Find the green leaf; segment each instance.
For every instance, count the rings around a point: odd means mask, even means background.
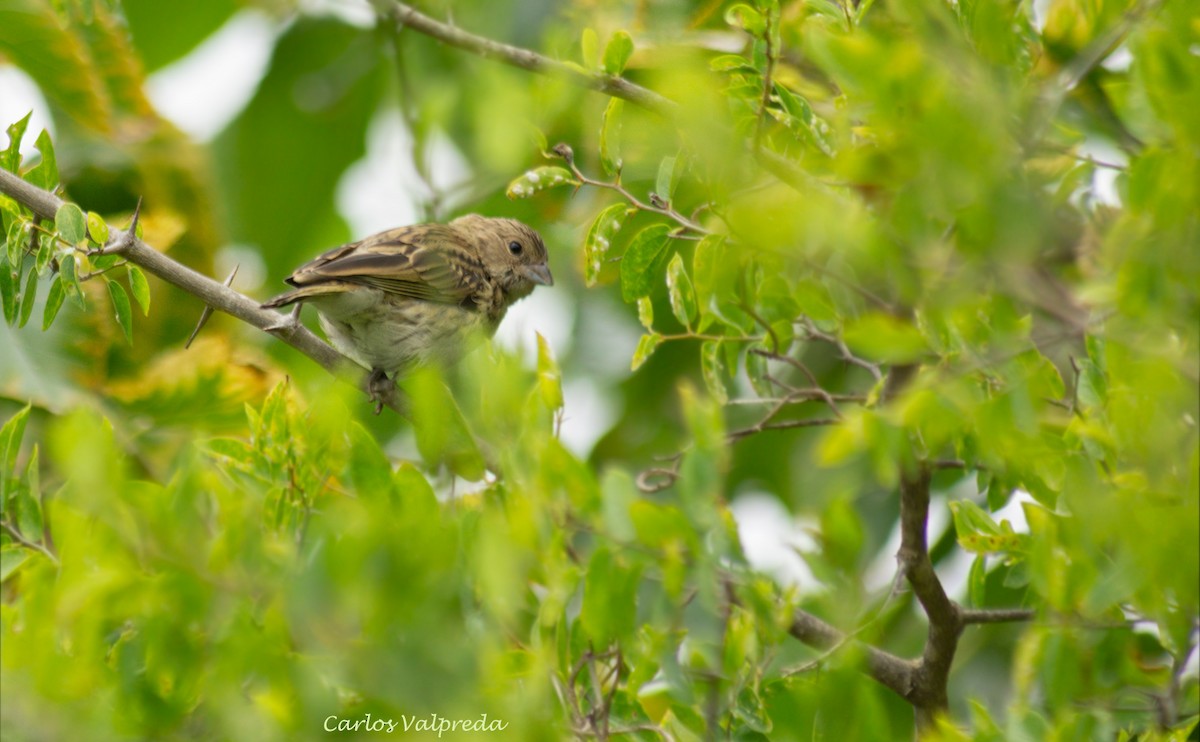
[[[611,98],[603,113],[599,144],[599,150],[602,168],[609,175],[616,175],[621,171],[623,164],[620,153],[621,114],[623,110],[623,100],[618,98]]]
[[[0,427],[0,508],[7,512],[11,497],[26,487],[17,475],[16,462],[31,407],[27,404]]]
[[[663,337],[657,333],[648,333],[641,337],[631,361],[631,371],[635,371],[643,365],[656,348],[661,344]]]
[[[350,445],[350,456],[347,468],[356,493],[362,497],[388,498],[392,488],[393,474],[391,462],[381,448],[377,439],[357,421],[352,421],[347,432],[347,439]]]
[[[4,582],[32,557],[35,553],[22,546],[15,544],[7,544],[0,548],[0,583]]]
[[[38,279],[38,274],[34,271],[30,271],[27,277],[24,291],[21,298],[20,310],[17,327],[24,327],[31,315],[36,298]]]
[[[653,304],[649,297],[644,296],[637,299],[637,308],[639,323],[648,331],[652,331],[654,318]]]
[[[123,331],[128,342],[132,343],[132,315],[129,297],[123,286],[114,280],[108,280],[107,284],[116,319]]]
[[[720,498],[724,471],[729,461],[729,448],[726,442],[722,411],[717,399],[698,394],[692,384],[681,384],[680,391],[681,405],[693,445],[686,451],[680,464],[679,492],[685,511],[696,528],[706,530],[716,525],[718,515],[713,505]]]
[[[756,10],[748,5],[740,3],[732,6],[726,10],[724,17],[726,23],[732,26],[744,29],[753,36],[762,37],[766,29],[766,22],[762,15]]]
[[[629,506],[629,517],[639,541],[650,548],[659,549],[673,543],[685,546],[695,546],[696,532],[692,529],[683,513],[677,507],[660,505],[643,498],[635,501]]]
[[[673,196],[675,185],[677,181],[677,165],[681,160],[676,156],[669,156],[664,158],[660,163],[656,178],[656,182],[655,191],[656,195],[665,201],[670,202]]]
[[[581,37],[581,60],[584,67],[590,70],[595,69],[599,66],[599,44],[597,32],[591,27],[585,27],[582,32]]]
[[[119,37],[115,29],[101,30],[106,24],[91,25],[83,11],[89,6],[82,3],[58,3],[33,0],[0,3],[0,45],[7,62],[14,63],[32,78],[48,101],[76,122],[93,131],[107,131],[112,119],[112,104],[110,94],[128,74],[130,67],[137,69],[127,43],[112,43]],[[69,13],[63,5],[73,6]]]
[[[87,216],[87,227],[88,233],[92,241],[103,247],[108,241],[109,237],[109,231],[107,223],[98,213],[88,211]]]
[[[605,208],[597,215],[588,231],[584,244],[585,278],[585,286],[592,287],[597,283],[613,240],[623,225],[631,210],[624,203],[618,203]]]
[[[539,392],[543,402],[548,409],[554,411],[561,409],[563,405],[563,398],[561,372],[546,339],[540,333],[536,333],[538,350],[537,359],[537,375]]]
[[[3,314],[6,322],[10,325],[14,323],[18,312],[19,284],[20,277],[17,267],[11,264],[0,266],[0,301],[3,305]]]
[[[863,0],[858,6],[855,12],[855,25],[860,25],[867,12],[872,6],[876,0]]]
[[[980,607],[984,605],[986,600],[986,581],[987,573],[986,566],[987,556],[983,554],[978,554],[973,561],[968,578],[968,597],[970,605]]]
[[[722,300],[733,297],[737,270],[736,263],[731,257],[725,243],[725,237],[718,235],[708,235],[696,244],[692,260],[692,275],[699,308],[706,311],[713,299]]]
[[[718,72],[757,72],[754,66],[744,56],[733,54],[728,54],[716,57],[710,61],[709,66],[711,71]]]
[[[738,333],[747,334],[754,332],[756,325],[754,318],[729,300],[719,302],[711,302],[709,308],[713,316],[722,324]]]
[[[90,270],[92,273],[105,272],[117,265],[123,259],[119,256],[111,253],[109,254],[99,255],[89,259],[90,263]]]
[[[41,494],[39,480],[39,447],[34,444],[26,465],[22,485],[16,488],[14,505],[18,529],[34,541],[40,541],[44,528],[44,523],[41,505]]]
[[[622,296],[625,302],[634,302],[639,298],[648,295],[659,279],[658,274],[664,262],[669,242],[669,226],[665,224],[654,224],[643,229],[633,238],[622,259],[620,269]]]
[[[746,374],[755,391],[765,397],[772,396],[775,387],[767,378],[769,371],[768,359],[757,353],[747,352],[744,361]],[[757,342],[749,346],[749,350],[770,350],[765,343]]]
[[[630,540],[635,534],[630,514],[630,510],[633,504],[638,501],[639,495],[633,479],[628,472],[615,467],[605,470],[601,484],[603,519],[606,531],[612,537],[621,540]]]
[[[404,389],[411,403],[411,414],[418,450],[430,465],[446,463],[458,476],[473,481],[483,478],[486,468],[475,439],[461,410],[439,375],[431,369],[422,369],[403,378]]]
[[[16,458],[21,444],[31,408],[31,405],[26,405],[5,422],[0,428],[0,477],[0,481],[6,481],[8,476],[15,473]]]
[[[603,68],[606,74],[617,76],[621,75],[634,50],[634,45],[631,37],[625,30],[619,30],[614,33],[605,49],[603,60]]]
[[[41,162],[29,171],[24,178],[29,182],[46,190],[53,191],[59,183],[59,176],[54,148],[50,137],[47,131],[43,130],[39,135],[35,145],[41,155]]]
[[[509,199],[525,198],[546,189],[563,185],[579,186],[580,184],[567,169],[555,166],[543,166],[528,171],[510,183],[506,192]]]
[[[40,239],[38,251],[35,261],[35,271],[40,276],[45,275],[55,252],[55,242],[51,239]]]
[[[18,173],[20,162],[20,146],[32,114],[32,110],[21,119],[7,127],[7,134],[9,139],[8,146],[0,154],[0,167],[12,173]]]
[[[549,151],[549,144],[545,133],[537,126],[529,125],[529,132],[535,146],[539,152],[548,157],[552,156]]]
[[[967,551],[978,554],[984,554],[1000,552],[1017,553],[1027,551],[1026,542],[1028,537],[1022,534],[1015,533],[1007,520],[997,524],[988,513],[969,500],[960,500],[949,503],[959,544]]]
[[[845,11],[839,3],[832,0],[808,0],[807,5],[812,14],[824,16],[841,24],[845,19]]]
[[[808,141],[829,158],[835,155],[836,151],[832,141],[832,132],[827,122],[815,114],[807,100],[776,83],[774,87],[775,97],[783,108],[782,112],[773,109],[769,109],[774,117],[781,121],[791,131],[800,138]]]
[[[77,245],[86,238],[86,221],[83,211],[76,205],[72,203],[64,203],[57,211],[55,221],[55,228],[62,240],[68,244],[73,246]]]
[[[10,265],[17,266],[21,264],[28,239],[28,227],[29,223],[22,220],[10,222],[6,236],[6,249],[5,253],[7,261]]]
[[[910,363],[918,360],[928,352],[926,341],[918,329],[910,323],[888,314],[872,313],[859,318],[847,327],[844,333],[844,340],[853,351],[869,360],[890,363]]]
[[[1085,408],[1091,408],[1102,407],[1105,403],[1107,395],[1107,383],[1103,371],[1091,358],[1078,360],[1079,370],[1075,394],[1080,404]]]
[[[67,253],[60,261],[59,270],[62,278],[64,290],[68,295],[73,297],[80,309],[86,309],[86,301],[81,287],[78,280],[76,259],[74,253]]]
[[[63,282],[61,274],[54,276],[51,282],[47,297],[43,315],[42,329],[44,331],[50,328],[65,299],[65,291],[63,287]]]
[[[724,404],[728,402],[728,393],[723,380],[724,371],[721,356],[721,342],[710,340],[704,342],[701,347],[701,366],[704,382],[710,393],[719,403]]]
[[[200,443],[201,449],[208,455],[219,460],[223,459],[239,468],[248,468],[256,457],[253,448],[244,440],[233,438],[213,438]]]
[[[680,255],[676,253],[669,262],[666,275],[668,294],[673,314],[680,324],[690,329],[697,315],[697,308],[695,292]]]
[[[583,629],[597,646],[608,646],[612,641],[626,637],[633,632],[637,611],[637,588],[640,581],[640,570],[634,565],[627,565],[607,548],[599,547],[592,555],[586,572],[580,618]]]
[[[127,266],[130,288],[133,294],[134,298],[142,309],[144,316],[148,316],[151,299],[150,288],[144,272],[137,266],[130,263]]]

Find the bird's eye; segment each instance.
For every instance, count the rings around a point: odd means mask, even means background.
[[[515,255],[519,255],[523,252],[523,247],[521,243],[514,241],[509,243],[508,248],[511,254]]]

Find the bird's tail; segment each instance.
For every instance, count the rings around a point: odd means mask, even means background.
[[[351,291],[353,287],[349,284],[334,282],[328,282],[304,287],[291,290],[270,299],[260,305],[263,308],[279,308],[312,298]]]

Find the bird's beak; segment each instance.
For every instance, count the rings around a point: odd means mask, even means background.
[[[552,275],[547,265],[543,263],[544,264],[522,266],[520,270],[523,276],[535,284],[547,286],[552,286],[554,282]]]

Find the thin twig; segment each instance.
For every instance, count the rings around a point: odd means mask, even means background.
[[[842,360],[868,370],[877,382],[881,381],[883,377],[879,365],[860,358],[854,355],[839,336],[828,334],[818,329],[815,324],[808,317],[803,317],[796,321],[803,327],[809,339],[817,339],[835,346],[838,350]]]
[[[124,266],[128,264],[128,261],[116,261],[118,262],[104,268],[77,275],[77,279],[81,282],[84,282],[113,270]]]
[[[678,104],[653,91],[633,83],[619,76],[589,72],[530,50],[482,37],[439,21],[402,2],[383,2],[377,0],[377,5],[390,6],[390,16],[398,28],[409,27],[421,33],[482,57],[496,60],[528,71],[560,77],[576,85],[629,101],[649,110],[665,115],[673,115],[678,108]]]
[[[561,144],[555,146],[552,151],[556,155],[564,160],[576,178],[583,184],[599,188],[615,191],[629,202],[636,209],[665,216],[675,221],[685,228],[701,235],[708,235],[712,232],[677,211],[666,202],[659,205],[642,201],[629,191],[620,181],[619,174],[613,182],[597,180],[586,175],[579,169],[574,160],[573,152],[570,147]]]
[[[959,616],[963,625],[1030,621],[1035,618],[1037,614],[1033,609],[960,609]]]
[[[964,461],[956,459],[943,459],[930,462],[930,466],[935,470],[963,470],[968,468],[968,464]]]
[[[794,420],[778,422],[769,422],[765,419],[752,426],[729,433],[726,438],[732,442],[753,435],[770,430],[779,430],[836,425],[840,422],[835,418],[814,418],[812,419]]]
[[[861,395],[834,395],[821,387],[815,375],[808,366],[798,359],[784,354],[770,352],[760,349],[750,349],[750,353],[773,360],[785,363],[801,371],[812,385],[809,389],[794,389],[786,396],[791,399],[805,399],[818,398],[826,403],[838,419],[842,416],[836,404],[836,400],[865,401],[865,397]]]
[[[773,82],[773,75],[776,62],[776,51],[773,44],[773,22],[776,11],[768,8],[765,14],[765,28],[763,39],[765,44],[766,68],[763,75],[763,81],[753,140],[753,146],[756,151],[761,149],[761,141],[766,123],[766,114],[770,104]]]
[[[15,526],[11,522],[6,519],[0,519],[0,528],[10,536],[14,541],[22,546],[37,552],[48,558],[55,566],[59,566],[60,562],[57,556],[43,544],[31,541],[25,538]]]

